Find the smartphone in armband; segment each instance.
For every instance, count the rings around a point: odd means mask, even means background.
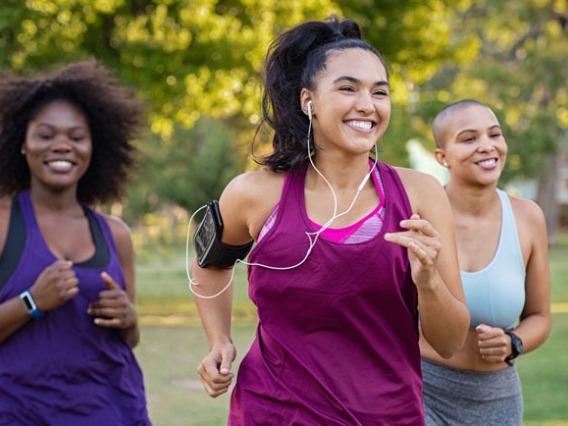
[[[253,240],[243,245],[232,245],[224,244],[221,240],[223,229],[223,223],[219,208],[218,201],[215,200],[208,203],[205,215],[203,219],[197,228],[193,239],[195,251],[199,266],[203,268],[209,266],[213,266],[219,268],[229,268],[233,266],[237,260],[241,260],[245,258],[253,245]]]

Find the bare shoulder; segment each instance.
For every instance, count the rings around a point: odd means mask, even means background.
[[[284,174],[275,173],[268,170],[263,169],[244,173],[237,176],[230,181],[223,193],[223,197],[237,198],[247,203],[261,204],[267,200],[274,191],[279,190],[282,186]],[[278,191],[278,196],[280,195]]]
[[[447,203],[447,198],[443,187],[439,181],[433,176],[429,174],[411,169],[399,167],[395,167],[406,191],[413,210],[420,215],[421,210],[428,209],[432,206],[436,206],[436,202]]]
[[[131,232],[129,226],[120,218],[115,216],[109,215],[103,215],[108,224],[116,244],[119,252],[126,249],[130,250],[132,245],[131,236]]]
[[[544,226],[545,228],[545,219],[544,214],[540,206],[535,202],[529,199],[517,197],[510,195],[508,195],[515,217],[515,219],[520,230],[529,230],[533,233]]]
[[[0,197],[0,221],[5,219],[9,214],[11,209],[12,203],[12,197]]]
[[[255,239],[263,225],[268,218],[280,199],[284,178],[284,174],[273,172],[263,169],[256,171],[248,172],[237,176],[227,185],[219,201],[222,217],[229,228],[227,234],[223,233],[223,241],[226,236],[229,240],[240,241],[251,238]],[[235,231],[233,235],[231,228]]]
[[[12,202],[12,197],[0,197],[0,255],[3,251],[3,249],[7,235],[10,218],[10,213]]]
[[[515,212],[515,215],[523,218],[537,220],[544,217],[543,212],[540,206],[534,201],[526,198],[522,198],[514,196],[508,194],[512,207]]]

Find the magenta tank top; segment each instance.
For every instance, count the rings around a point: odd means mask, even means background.
[[[273,425],[277,426],[296,425],[423,425],[422,386],[418,340],[417,289],[412,281],[406,249],[383,240],[384,233],[400,231],[399,222],[411,216],[411,209],[405,191],[395,170],[387,165],[378,162],[386,199],[384,225],[376,237],[360,243],[342,244],[330,241],[321,236],[307,260],[299,267],[288,270],[275,270],[257,266],[248,266],[249,296],[257,307],[259,322],[255,340],[241,363],[231,401],[228,425]],[[304,195],[305,168],[300,174],[290,176],[284,186],[279,210],[274,225],[252,251],[247,261],[277,267],[286,267],[300,262],[309,247],[306,232],[315,232],[306,213]]]
[[[106,286],[100,277],[101,271],[107,271],[122,288],[126,285],[110,229],[105,219],[85,205],[86,214],[94,216],[103,236],[102,256],[98,252],[95,257],[104,259],[104,265],[87,261],[73,266],[79,281],[79,294],[58,308],[45,313],[43,318],[30,320],[0,345],[0,425],[115,426],[143,426],[151,425],[147,411],[142,372],[131,349],[116,330],[99,327],[93,324],[93,318],[86,312],[88,306]],[[34,214],[29,191],[24,191],[18,196],[25,222],[26,236],[24,250],[17,267],[0,291],[0,302],[15,297],[32,285],[42,271],[56,260],[42,236]]]

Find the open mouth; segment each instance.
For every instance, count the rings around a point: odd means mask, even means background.
[[[375,123],[371,121],[351,120],[353,121],[347,121],[346,124],[350,127],[359,130],[366,130],[364,131],[371,130],[375,125]]]
[[[475,163],[483,168],[493,168],[497,165],[498,161],[498,159],[496,158],[492,158],[488,159],[485,159],[477,162]]]
[[[46,164],[51,170],[58,172],[65,172],[69,171],[73,168],[74,164],[73,162],[66,160],[53,160],[51,161],[47,161]]]

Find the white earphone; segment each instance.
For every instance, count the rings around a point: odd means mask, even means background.
[[[312,101],[308,101],[307,104],[307,111],[309,119],[312,120]]]

